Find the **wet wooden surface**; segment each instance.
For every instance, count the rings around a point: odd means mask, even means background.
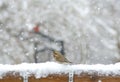
[[[110,76],[82,76],[78,75],[80,76],[76,75],[75,74],[73,81],[74,82],[120,82],[120,76],[115,76],[117,77],[113,76],[114,77]],[[33,76],[29,77],[29,82],[69,82],[68,79],[68,75],[50,75],[47,77],[37,79]]]
[[[0,82],[23,82],[23,78],[19,75],[19,73],[14,72],[10,72],[8,73],[4,75],[2,75],[4,76],[0,78]]]
[[[74,75],[73,82],[120,82],[120,76],[103,76],[105,75],[101,76],[93,75],[88,75],[85,74],[81,75]],[[60,74],[62,75],[55,74],[51,74],[53,75],[49,75],[46,77],[36,78],[34,77],[36,76],[32,75],[29,77],[28,78],[28,82],[68,82],[69,78],[68,74]],[[3,78],[0,78],[0,82],[25,82],[23,81],[23,77],[21,77],[18,73],[9,73],[5,75],[4,74]]]

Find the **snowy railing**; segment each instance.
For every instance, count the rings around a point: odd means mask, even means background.
[[[53,62],[45,62],[47,63],[31,64],[26,64],[26,63],[18,65],[0,65],[0,82],[120,82],[120,63],[113,65],[82,65],[83,64],[77,65],[60,64]]]

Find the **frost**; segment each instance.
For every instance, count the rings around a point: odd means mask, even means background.
[[[103,82],[100,80],[98,80],[98,82]]]

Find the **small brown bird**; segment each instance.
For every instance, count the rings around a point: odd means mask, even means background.
[[[53,50],[53,56],[57,62],[62,63],[72,63],[66,59],[59,51]]]

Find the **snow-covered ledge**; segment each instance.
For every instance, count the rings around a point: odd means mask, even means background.
[[[19,73],[19,75],[23,77],[25,76],[29,76],[33,75],[37,78],[46,77],[49,75],[54,74],[67,74],[71,72],[72,72],[77,75],[83,74],[84,73],[89,75],[93,75],[96,74],[98,76],[120,76],[120,63],[108,65],[97,64],[95,65],[86,65],[80,64],[74,65],[64,64],[60,64],[53,62],[45,62],[47,63],[42,63],[34,64],[36,63],[29,64],[25,63],[17,65],[4,65],[0,64],[0,75],[1,79],[6,74],[9,72],[11,72],[15,73],[13,72]]]

